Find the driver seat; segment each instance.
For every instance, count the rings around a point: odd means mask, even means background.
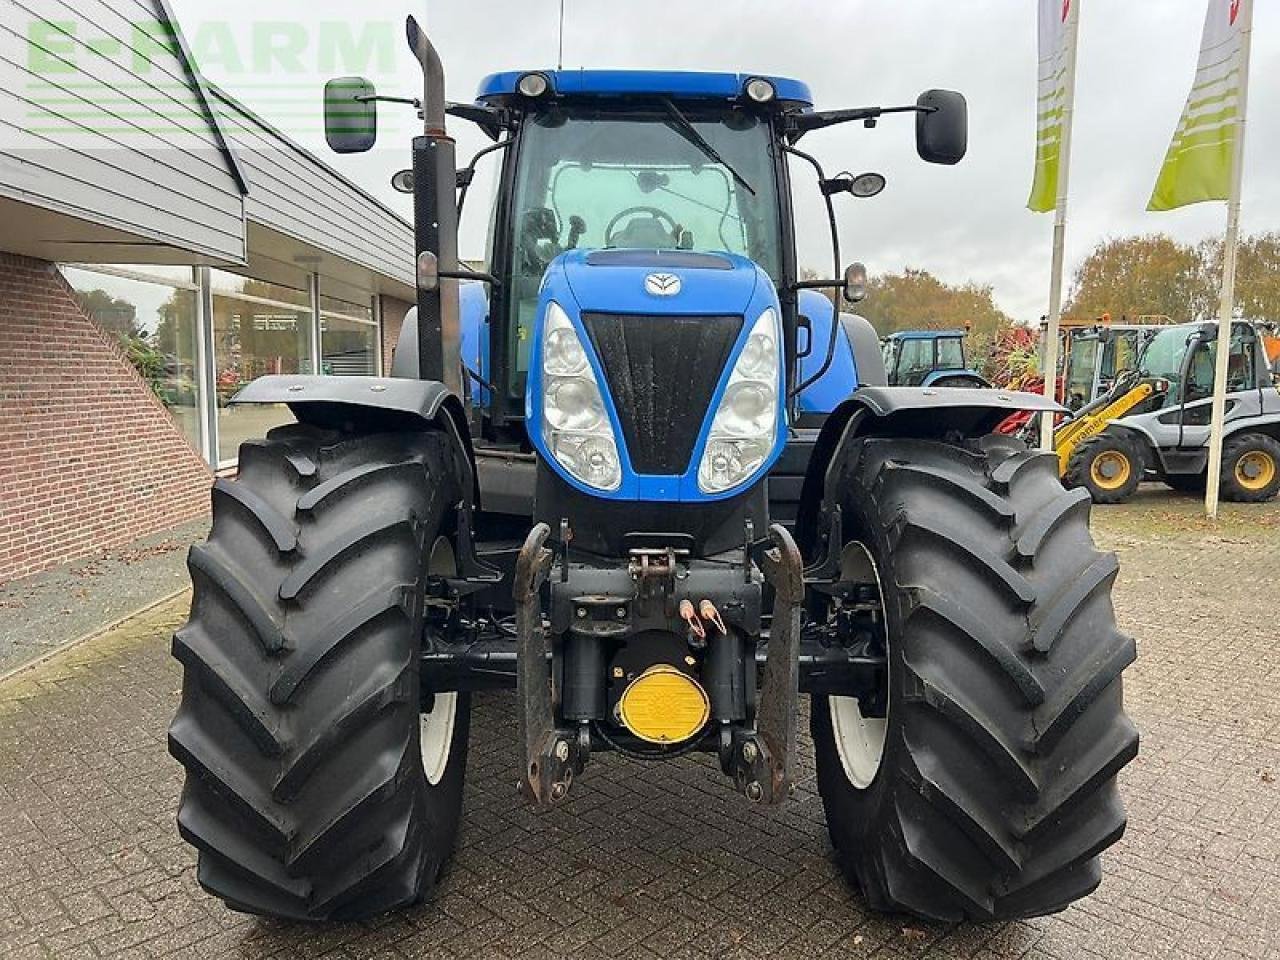
[[[613,236],[613,246],[621,248],[657,249],[674,249],[677,245],[676,238],[665,227],[660,219],[652,214],[644,215],[637,214],[628,221],[625,227]]]

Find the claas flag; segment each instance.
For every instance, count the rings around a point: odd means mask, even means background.
[[[1244,32],[1251,19],[1251,0],[1209,0],[1195,79],[1147,207],[1150,211],[1163,211],[1202,201],[1229,199],[1233,156],[1238,134],[1238,120],[1245,77]]]
[[[1070,28],[1073,17],[1078,17],[1079,0],[1038,0],[1038,29],[1039,43],[1037,109],[1037,136],[1034,180],[1028,204],[1030,210],[1047,213],[1055,208],[1058,194],[1061,148],[1068,91],[1071,33]]]

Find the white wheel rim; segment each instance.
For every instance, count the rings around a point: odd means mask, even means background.
[[[420,718],[420,740],[422,763],[427,780],[433,786],[437,785],[445,773],[451,751],[457,708],[457,692],[435,693],[433,708],[429,713],[422,714]]]
[[[429,785],[436,786],[445,774],[451,752],[457,709],[458,693],[454,692],[435,693],[431,712],[420,714],[420,747],[423,770]],[[446,538],[438,537],[433,546],[428,566],[430,574],[450,576],[456,573],[456,560],[452,546]]]
[[[831,719],[837,752],[846,776],[852,785],[859,789],[866,789],[873,782],[881,764],[887,732],[887,719],[863,717],[858,699],[850,697],[829,697]]]
[[[888,728],[887,709],[885,718],[867,717],[863,715],[859,699],[852,697],[831,696],[828,700],[835,747],[846,777],[855,788],[862,790],[867,789],[875,779],[882,763]],[[856,541],[846,545],[842,557],[842,579],[853,580],[855,569],[862,573],[869,573],[874,577],[880,597],[881,610],[885,611],[885,596],[878,570],[870,553],[864,545]]]

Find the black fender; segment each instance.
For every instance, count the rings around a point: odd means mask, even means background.
[[[865,436],[913,437],[922,439],[960,440],[985,436],[1010,414],[1018,411],[1064,413],[1066,408],[1040,394],[970,387],[919,387],[862,386],[832,411],[821,428],[805,473],[796,525],[797,540],[807,560],[811,561],[822,517],[827,516],[836,503],[827,503],[828,491],[834,489],[856,441]]]
[[[361,430],[410,430],[429,425],[444,430],[450,437],[461,489],[471,491],[473,507],[480,505],[472,442],[465,409],[461,399],[440,381],[358,376],[268,375],[254,380],[232,397],[231,404],[286,404],[299,422],[332,429]]]

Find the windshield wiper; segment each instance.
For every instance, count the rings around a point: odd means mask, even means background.
[[[674,121],[673,128],[711,160],[725,168],[737,182],[754,197],[757,192],[730,163],[723,158],[720,154],[702,135],[669,98],[663,98],[662,102]]]

